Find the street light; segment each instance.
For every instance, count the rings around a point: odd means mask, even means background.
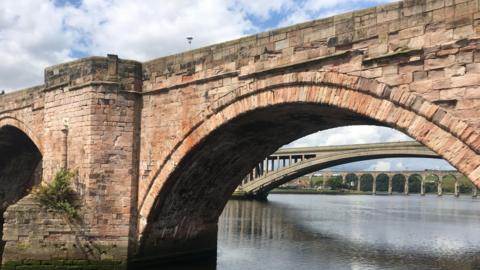
[[[189,45],[190,50],[191,48],[191,44],[193,39],[194,38],[190,36],[186,38]]]

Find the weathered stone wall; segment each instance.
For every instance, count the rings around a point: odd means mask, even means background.
[[[88,230],[80,223],[70,221],[66,216],[44,208],[29,195],[15,205],[11,206],[4,216],[4,233],[3,240],[7,242],[4,253],[2,269],[113,269],[126,269],[124,260],[117,258],[112,258],[111,253],[123,252],[124,246],[113,246],[90,237]]]
[[[473,128],[480,125],[478,114],[480,58],[477,51],[480,45],[477,36],[480,30],[479,23],[478,1],[424,0],[420,1],[405,1],[367,9],[301,24],[150,61],[143,64],[144,71],[142,124],[141,177],[139,199],[145,198],[160,165],[168,158],[172,148],[189,133],[193,125],[192,118],[208,108],[217,99],[254,82],[257,75],[290,72],[292,68],[318,70],[329,70],[373,79],[404,91],[413,92],[429,101],[441,106],[452,115],[467,121]]]
[[[401,2],[340,15],[281,29],[150,61],[143,64],[144,73],[139,197],[140,217],[140,228],[156,219],[154,235],[162,235],[157,242],[167,239],[171,231],[175,231],[179,238],[187,239],[201,230],[202,222],[172,226],[184,221],[180,213],[168,224],[166,211],[177,211],[198,195],[187,191],[189,187],[201,190],[200,182],[188,181],[182,186],[178,170],[188,171],[188,177],[214,182],[209,176],[196,171],[198,164],[190,164],[196,169],[180,166],[192,158],[192,153],[208,135],[247,111],[247,107],[268,106],[282,100],[294,100],[299,103],[317,101],[303,93],[311,93],[308,84],[315,85],[325,78],[313,72],[333,72],[323,84],[331,84],[332,89],[322,91],[320,86],[316,90],[333,95],[317,99],[327,104],[344,105],[361,115],[365,115],[401,130],[432,148],[478,184],[478,172],[479,135],[476,129],[480,124],[478,112],[479,58],[478,1],[423,0]],[[365,92],[384,100],[383,104],[368,97],[332,90],[336,87]],[[370,85],[383,82],[389,90],[360,90],[361,84]],[[405,119],[396,119],[392,110],[398,106],[410,111]],[[299,94],[298,99],[281,96],[274,89],[290,87],[291,95]],[[215,202],[197,202],[197,209]],[[441,131],[434,137],[426,127]],[[150,206],[158,206],[160,210],[152,214]],[[210,145],[211,156],[218,145]],[[212,190],[205,188],[202,194],[209,194]],[[471,157],[460,162],[459,156]],[[192,219],[193,212],[184,213]],[[372,114],[381,111],[382,116]],[[273,92],[270,96],[262,92]],[[296,86],[306,90],[296,90]],[[224,109],[231,104],[233,108]]]
[[[121,60],[112,55],[107,58],[94,57],[48,68],[45,73],[46,79],[45,87],[36,89],[29,95],[13,93],[3,96],[5,109],[0,111],[0,117],[11,115],[10,111],[16,112],[21,119],[33,117],[31,111],[21,111],[25,102],[31,109],[31,104],[41,103],[41,117],[31,126],[37,126],[41,138],[43,178],[48,182],[63,166],[79,172],[73,184],[82,201],[81,219],[82,225],[76,230],[64,229],[65,223],[58,223],[59,219],[31,204],[31,199],[10,207],[6,213],[5,239],[7,248],[5,252],[3,263],[22,264],[22,259],[29,258],[48,261],[53,258],[78,259],[93,261],[110,260],[125,262],[128,255],[129,242],[135,243],[135,227],[136,197],[137,161],[139,130],[139,106],[137,93],[141,69],[138,62]],[[26,214],[32,222],[21,228],[19,221]],[[58,247],[61,244],[61,252],[54,252]],[[36,226],[45,223],[49,226]]]
[[[38,86],[3,95],[0,95],[0,128],[6,125],[10,125],[19,129],[29,136],[29,137],[41,151],[42,149],[43,130],[44,100],[43,86]]]
[[[85,208],[85,234],[91,240],[118,247],[115,252],[108,253],[112,258],[122,260],[136,251],[137,237],[142,236],[152,256],[169,254],[155,254],[158,246],[182,253],[179,243],[215,244],[216,220],[229,193],[251,167],[284,143],[318,130],[348,124],[380,124],[394,127],[410,135],[439,154],[480,185],[480,132],[479,101],[480,69],[479,0],[409,0],[296,25],[143,63],[119,59],[111,55],[106,58],[93,57],[47,68],[45,72],[45,85],[37,88],[0,96],[0,126],[15,125],[31,138],[42,154],[43,179],[49,180],[59,168],[66,166],[79,171],[75,187],[82,196]],[[20,257],[29,257],[30,250],[26,249]]]

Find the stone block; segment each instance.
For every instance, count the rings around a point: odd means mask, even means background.
[[[455,62],[455,57],[454,55],[450,55],[446,57],[439,57],[430,59],[426,59],[425,62],[424,66],[424,70],[428,70],[437,69],[448,67],[453,65],[457,62]]]

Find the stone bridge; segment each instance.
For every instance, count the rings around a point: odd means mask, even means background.
[[[460,181],[463,175],[457,171],[447,170],[425,170],[421,171],[356,171],[322,171],[321,173],[323,180],[322,187],[324,188],[329,185],[326,181],[332,177],[339,177],[342,179],[342,183],[347,184],[348,178],[350,178],[351,184],[355,185],[357,191],[361,191],[362,182],[362,178],[370,175],[372,180],[371,187],[371,191],[373,195],[377,194],[378,183],[380,175],[387,178],[387,187],[386,191],[389,195],[393,195],[393,184],[394,178],[398,176],[403,183],[403,192],[405,195],[409,195],[411,186],[416,184],[419,189],[419,192],[422,196],[426,194],[426,185],[431,182],[436,188],[436,192],[438,196],[442,196],[444,194],[443,189],[443,183],[448,180],[447,177],[453,178],[453,194],[455,197],[459,197],[461,192],[461,185]],[[467,189],[469,189],[473,198],[478,197],[478,188],[473,185]],[[311,173],[310,178],[314,175]],[[429,177],[434,179],[426,179]]]
[[[285,183],[304,175],[318,171],[326,168],[351,162],[380,158],[401,157],[416,157],[441,158],[439,155],[417,142],[399,142],[396,143],[360,144],[354,145],[332,146],[300,148],[287,148],[278,150],[256,166],[244,179],[241,184],[237,189],[236,196],[243,196],[249,198],[255,198],[262,199],[267,197],[269,191]]]
[[[407,134],[446,160],[480,187],[480,112],[480,13],[478,0],[408,0],[304,23],[141,63],[113,56],[87,58],[46,68],[44,85],[0,96],[0,191],[4,215],[3,238],[5,245],[2,262],[16,268],[26,257],[40,261],[66,257],[68,262],[106,260],[120,263],[147,264],[164,259],[195,254],[215,254],[218,217],[231,194],[255,165],[283,145],[317,131],[340,126],[366,124],[389,126]],[[55,213],[41,208],[28,195],[33,187],[43,181],[48,182],[61,167],[79,171],[74,186],[83,204],[82,223],[71,226]]]

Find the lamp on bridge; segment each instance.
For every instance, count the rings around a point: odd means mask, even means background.
[[[186,37],[187,41],[189,45],[190,50],[191,49],[191,45],[193,38],[194,37],[188,36],[190,37]]]

